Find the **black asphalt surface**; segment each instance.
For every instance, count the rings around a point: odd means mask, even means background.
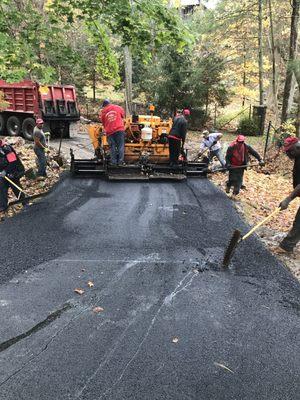
[[[220,264],[224,250],[234,228],[247,229],[229,200],[207,180],[192,180],[181,183],[111,183],[98,180],[73,180],[66,178],[50,195],[21,214],[0,224],[1,245],[0,292],[0,400],[58,400],[143,399],[147,400],[268,399],[277,400],[300,399],[300,286],[283,266],[268,252],[257,238],[253,237],[240,246],[229,271],[221,271]],[[86,291],[80,296],[73,291],[80,287]],[[98,313],[92,312],[96,306],[104,308]],[[87,281],[93,281],[94,287],[88,287]]]

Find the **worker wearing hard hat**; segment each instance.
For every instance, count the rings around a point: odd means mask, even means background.
[[[284,145],[284,150],[287,155],[290,159],[294,160],[293,177],[293,183],[294,189],[292,193],[280,204],[280,208],[284,210],[288,208],[290,204],[295,198],[300,196],[300,140],[294,137],[290,137],[285,140]],[[281,254],[292,253],[300,239],[300,208],[299,208],[294,221],[292,229],[290,231],[280,244],[276,252]]]
[[[125,130],[124,121],[125,113],[123,108],[117,105],[111,104],[109,100],[107,99],[103,101],[102,107],[103,107],[99,117],[102,123],[107,137],[108,143],[110,147],[110,163],[113,165],[124,165],[125,139]]]
[[[40,117],[36,121],[36,125],[33,131],[34,147],[34,151],[36,155],[37,159],[38,173],[37,172],[38,178],[39,179],[45,179],[47,176],[46,170],[47,164],[47,159],[45,154],[45,150],[47,150],[46,143],[46,138],[45,134],[43,130],[44,122]]]
[[[229,145],[226,155],[226,166],[229,170],[229,178],[226,184],[226,192],[229,193],[232,186],[233,186],[233,194],[238,195],[243,185],[243,180],[245,168],[246,168],[249,161],[249,155],[251,155],[259,161],[260,165],[264,165],[263,161],[259,154],[249,145],[245,143],[246,139],[244,135],[239,135],[234,142]]]
[[[179,157],[185,143],[186,135],[187,133],[188,119],[190,115],[190,110],[184,109],[183,111],[178,113],[174,119],[172,127],[168,137],[169,143],[169,156],[170,166],[174,166],[178,165]]]
[[[0,212],[4,212],[8,207],[8,189],[11,188],[17,198],[22,201],[22,203],[25,207],[26,202],[24,193],[21,191],[22,187],[20,182],[20,178],[24,175],[25,171],[24,166],[11,145],[9,145],[2,140],[0,140]]]

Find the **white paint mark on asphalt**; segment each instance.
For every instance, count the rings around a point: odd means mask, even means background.
[[[164,306],[169,305],[172,300],[176,295],[184,290],[189,286],[190,286],[196,276],[200,274],[191,271],[181,280],[172,293],[165,297],[165,298],[156,312],[151,321],[146,332],[138,346],[135,352],[131,358],[127,363],[119,376],[115,381],[98,399],[100,400],[112,391],[120,381],[121,381],[127,370],[136,358],[138,355],[143,345],[147,339],[160,313]],[[107,357],[99,366],[89,378],[87,382],[83,388],[76,394],[75,399],[78,399],[82,395],[90,381],[95,377],[102,367],[112,356],[117,347],[116,344]],[[129,327],[129,325],[121,336],[125,338],[125,334]],[[117,343],[120,343],[122,339],[120,338]],[[130,327],[131,326],[135,320],[130,323]]]
[[[194,279],[200,273],[197,271],[190,271],[179,283],[173,292],[165,298],[164,304],[168,306],[169,306],[175,297],[181,292],[187,289],[192,283]]]
[[[139,263],[144,263],[157,262],[158,259],[159,261],[159,255],[156,253],[154,253],[147,256],[144,256],[131,261],[127,262],[123,268],[117,273],[116,278],[119,278],[130,269],[136,265],[141,264]]]
[[[0,306],[3,307],[7,306],[12,302],[10,301],[4,300],[0,300]]]

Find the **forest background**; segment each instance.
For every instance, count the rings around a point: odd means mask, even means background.
[[[178,0],[110,0],[2,0],[0,6],[0,78],[9,81],[17,81],[27,78],[37,80],[42,83],[75,84],[82,104],[108,97],[121,103],[126,99],[127,112],[132,112],[134,104],[143,105],[154,103],[162,114],[170,115],[180,108],[188,107],[194,110],[194,117],[203,126],[210,118],[219,129],[239,113],[247,119],[249,105],[267,105],[269,112],[268,116],[276,127],[291,118],[294,122],[299,136],[300,130],[300,57],[298,53],[298,33],[300,0],[242,0],[236,1],[220,0],[213,9],[209,9],[200,1],[199,7],[181,7]]]

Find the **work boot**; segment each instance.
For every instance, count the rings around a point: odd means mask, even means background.
[[[293,255],[293,250],[288,250],[282,247],[281,246],[281,245],[276,246],[278,247],[273,248],[274,253],[278,255],[282,255],[289,256]]]

